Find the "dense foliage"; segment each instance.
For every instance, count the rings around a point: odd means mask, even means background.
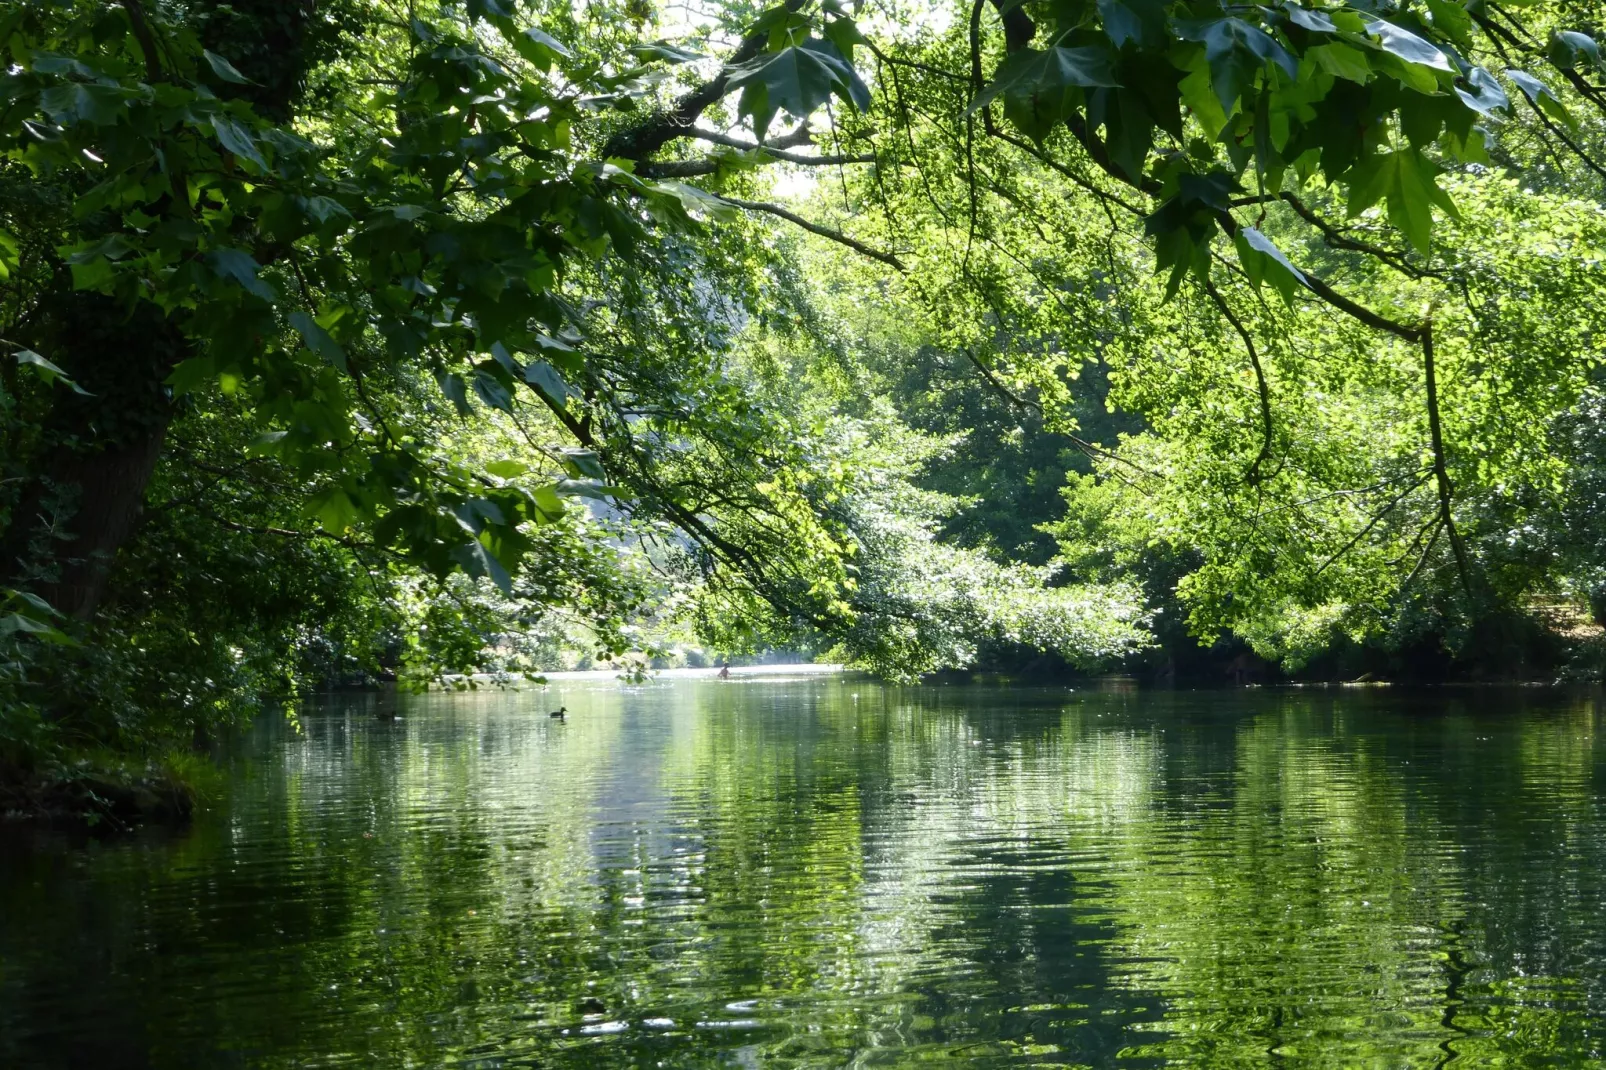
[[[1214,0],[985,3],[865,10],[793,0],[766,11],[442,0],[438,3],[21,0],[0,16],[8,67],[0,79],[0,465],[0,739],[13,766],[76,747],[206,738],[214,725],[311,684],[393,673],[419,684],[456,670],[529,670],[692,643],[731,653],[783,646],[833,654],[890,676],[1046,655],[1082,669],[1242,643],[1289,671],[1431,650],[1440,661],[1498,647],[1518,663],[1549,639],[1589,640],[1582,607],[1602,603],[1596,515],[1603,68],[1588,14],[1559,1],[1506,10],[1485,0],[1243,7]]]

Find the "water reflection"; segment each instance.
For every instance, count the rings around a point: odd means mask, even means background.
[[[397,722],[377,721],[372,698],[345,699],[304,717],[300,734],[269,718],[236,762],[227,791],[187,834],[78,845],[34,836],[0,844],[0,1066],[899,1066],[934,1063],[1222,1066],[1278,1059],[1303,1065],[1584,1064],[1600,1058],[1606,1019],[1606,830],[1593,699],[1527,695],[1119,694],[968,688],[893,689],[847,679],[572,687],[560,694],[437,696],[403,701]],[[561,701],[572,713],[561,725],[543,715]]]

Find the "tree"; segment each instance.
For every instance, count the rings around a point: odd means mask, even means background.
[[[6,677],[7,726],[39,723],[86,743],[173,738],[249,710],[253,697],[383,662],[417,678],[484,666],[492,638],[561,613],[580,618],[606,652],[617,652],[651,591],[641,566],[668,561],[697,592],[707,633],[738,642],[810,634],[904,676],[972,649],[951,623],[917,630],[896,661],[876,643],[883,614],[908,612],[902,575],[929,537],[930,510],[894,517],[854,471],[852,451],[817,467],[841,422],[759,368],[758,348],[803,308],[797,293],[775,283],[765,233],[740,211],[799,219],[764,201],[749,163],[786,161],[785,150],[736,148],[729,158],[676,165],[646,159],[719,94],[700,86],[668,116],[642,105],[695,54],[641,38],[641,21],[627,9],[527,8],[496,0],[414,5],[405,19],[383,4],[21,3],[0,18],[11,66],[0,77],[0,268],[4,273],[6,483],[0,485],[0,545],[20,656]],[[1086,630],[1034,624],[1044,642],[1078,645],[1090,659],[1134,641],[1134,612],[1116,598]],[[968,625],[988,635],[1022,624],[979,612]],[[884,428],[854,440],[872,453],[897,436]],[[82,640],[51,656],[31,637]],[[719,194],[678,182],[719,175]],[[736,59],[761,52],[758,32],[738,46]],[[1024,594],[1038,581],[1024,572],[1009,581]],[[902,460],[875,469],[903,480]]]
[[[875,68],[874,121],[839,113],[830,149],[841,159],[870,159],[848,227],[813,226],[897,268],[955,338],[973,341],[993,371],[1056,402],[1065,397],[1067,352],[1114,352],[1115,403],[1162,424],[1168,452],[1158,473],[1137,453],[1106,462],[1104,476],[1143,485],[1157,476],[1176,491],[1182,549],[1218,555],[1183,585],[1201,632],[1268,626],[1277,614],[1347,616],[1353,632],[1375,631],[1425,571],[1440,620],[1462,630],[1555,579],[1500,548],[1534,503],[1559,477],[1547,430],[1587,387],[1596,358],[1597,231],[1592,211],[1569,200],[1598,192],[1599,48],[1561,7],[1526,8],[1520,21],[1494,5],[1280,7],[1245,11],[1209,4],[976,5],[945,32],[868,36],[842,6],[785,5],[760,18],[764,47],[727,72],[728,87],[744,90],[737,110],[763,135],[778,108],[805,115],[830,94],[849,106],[867,99],[841,65],[858,59]],[[1165,286],[1155,294],[1134,267],[1157,268]],[[1107,234],[1103,250],[1084,247],[1095,227]],[[1330,504],[1316,513],[1299,504],[1313,495]]]

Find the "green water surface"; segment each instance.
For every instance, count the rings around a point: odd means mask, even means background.
[[[0,841],[0,1067],[429,1067],[1380,1066],[1594,1066],[1606,1051],[1606,757],[1594,696],[1505,691],[1160,693],[976,687],[889,688],[845,677],[571,685],[538,693],[339,698],[304,713],[298,726],[267,716],[228,764],[226,784],[189,830],[93,840],[11,830]]]

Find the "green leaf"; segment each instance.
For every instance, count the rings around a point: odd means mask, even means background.
[[[1304,273],[1297,268],[1267,236],[1255,227],[1243,227],[1239,231],[1235,241],[1243,265],[1252,283],[1258,288],[1263,281],[1271,281],[1286,301],[1291,301],[1295,285],[1310,286]]]
[[[1165,7],[1162,0],[1098,0],[1097,6],[1106,34],[1118,49],[1129,42],[1142,46],[1156,44],[1164,40],[1167,27]]]
[[[324,531],[332,535],[342,535],[356,524],[360,512],[343,488],[331,487],[317,493],[310,498],[305,513],[317,521]]]
[[[335,367],[344,372],[348,367],[346,354],[338,342],[308,314],[302,311],[296,311],[289,316],[289,324],[300,333],[308,349],[322,357]]]
[[[512,43],[520,55],[544,71],[550,69],[554,57],[573,58],[573,51],[548,33],[532,26],[514,37]]]
[[[1576,127],[1576,121],[1553,90],[1544,82],[1530,73],[1514,69],[1509,69],[1504,72],[1508,78],[1519,87],[1534,107],[1567,126]]]
[[[1101,125],[1106,129],[1106,142],[1111,158],[1127,174],[1135,179],[1141,178],[1144,164],[1152,145],[1155,125],[1142,96],[1134,90],[1100,88],[1090,95],[1088,110],[1089,121],[1096,126]]]
[[[534,489],[531,493],[535,504],[540,515],[539,519],[554,521],[562,518],[566,512],[566,508],[558,491],[555,486],[542,486]]]
[[[776,110],[784,110],[796,118],[806,118],[836,94],[862,111],[870,106],[869,90],[832,42],[810,37],[802,43],[762,55],[736,68],[726,87],[744,90],[739,109],[741,115],[752,116],[757,133],[762,138]]]
[[[859,112],[868,111],[873,103],[869,89],[846,56],[833,39],[809,39],[799,47],[823,56],[841,72],[840,88],[837,95]]]
[[[550,401],[560,406],[564,404],[568,395],[567,387],[561,375],[548,362],[537,360],[529,363],[525,368],[524,374],[527,382]]]
[[[507,525],[506,516],[496,503],[486,498],[472,498],[453,508],[453,512],[458,518],[464,529],[477,535],[489,527]]]
[[[63,75],[92,81],[99,76],[97,72],[76,58],[39,50],[34,51],[27,61],[32,70],[39,73],[55,75]]]
[[[32,370],[46,385],[59,382],[82,396],[94,396],[81,387],[60,368],[37,352],[24,348],[16,351],[15,358],[19,366]]]
[[[513,409],[512,397],[506,385],[499,380],[496,376],[485,370],[477,370],[473,380],[473,389],[482,402],[492,408],[511,413]]]
[[[20,245],[16,237],[4,229],[0,227],[0,280],[8,279],[12,272],[20,268]]]
[[[509,372],[515,374],[522,374],[522,368],[503,343],[499,341],[492,343],[489,351],[495,361]]]
[[[119,87],[94,84],[73,83],[51,87],[40,94],[40,108],[53,120],[64,125],[72,125],[80,122],[104,126],[114,125],[125,113],[125,95]]]
[[[230,153],[251,162],[263,171],[267,171],[267,165],[254,139],[244,127],[229,117],[220,115],[213,118],[212,122],[213,130],[220,144]]]
[[[702,54],[682,48],[666,41],[660,41],[647,44],[632,46],[630,51],[641,60],[660,60],[676,64],[696,61],[707,57]]]
[[[1433,68],[1420,64],[1409,62],[1389,53],[1379,50],[1373,58],[1374,68],[1381,74],[1387,74],[1403,85],[1422,95],[1436,95],[1441,89],[1440,78]]]
[[[301,203],[307,215],[321,224],[327,223],[332,219],[343,217],[351,219],[351,212],[337,201],[325,196],[315,196],[304,199]]]
[[[71,638],[49,623],[23,614],[14,612],[0,616],[0,638],[20,634],[30,635],[44,641],[56,643],[60,645],[77,645]]]
[[[1205,46],[1205,57],[1210,70],[1212,85],[1224,111],[1230,113],[1234,105],[1252,85],[1256,74],[1268,64],[1277,64],[1292,80],[1297,76],[1298,63],[1278,42],[1263,31],[1241,19],[1230,17],[1216,20],[1185,20],[1177,22],[1177,30],[1184,39],[1202,42]]]
[[[466,11],[471,19],[507,19],[513,17],[515,10],[513,0],[466,0]]]
[[[1448,195],[1434,180],[1439,170],[1414,147],[1371,156],[1356,165],[1351,175],[1349,214],[1355,216],[1385,198],[1387,202],[1388,218],[1418,251],[1426,253],[1430,247],[1432,224],[1432,207],[1436,205],[1453,217],[1458,217],[1458,212]]]
[[[526,473],[530,470],[529,465],[518,461],[505,459],[491,462],[485,465],[485,471],[489,474],[502,479],[513,479]]]
[[[1199,49],[1186,76],[1178,84],[1179,95],[1183,103],[1211,138],[1218,138],[1227,126],[1230,114],[1236,110],[1236,102],[1224,107],[1216,95],[1212,82],[1211,69],[1204,57],[1204,49]]]
[[[1372,19],[1366,25],[1367,34],[1377,39],[1383,50],[1407,62],[1446,71],[1453,70],[1448,57],[1430,42],[1406,30],[1380,19]]]
[[[536,338],[536,343],[539,348],[564,353],[573,353],[577,351],[574,345],[562,338],[552,336],[545,333],[537,333]]]
[[[838,17],[827,23],[822,31],[826,39],[832,42],[841,54],[851,62],[856,45],[869,43],[867,39],[859,29],[855,21],[847,17]]]
[[[1306,54],[1324,71],[1336,77],[1362,84],[1369,82],[1374,73],[1365,53],[1339,41],[1310,48]]]
[[[511,577],[504,566],[486,548],[478,539],[474,539],[452,550],[451,557],[470,575],[481,578],[490,578],[504,594],[512,594],[512,584]]]
[[[1573,31],[1554,32],[1547,47],[1547,55],[1556,67],[1566,70],[1575,70],[1582,62],[1598,68],[1601,64],[1601,52],[1598,44],[1592,37]]]
[[[226,247],[217,249],[207,255],[206,259],[218,275],[235,282],[248,292],[269,303],[275,302],[279,297],[271,286],[258,277],[259,266],[247,252]]]
[[[735,207],[702,189],[688,184],[670,180],[661,180],[655,183],[655,191],[669,194],[688,212],[699,212],[717,220],[731,220],[737,218],[740,214]]]
[[[1496,113],[1509,111],[1510,101],[1504,90],[1490,73],[1481,67],[1473,67],[1466,77],[1470,89],[1456,88],[1456,94],[1468,107],[1483,114],[1492,116]]]
[[[188,358],[178,364],[165,380],[166,384],[171,387],[176,397],[182,397],[214,381],[217,374],[216,359],[210,355]]]
[[[454,372],[445,372],[438,375],[438,383],[442,392],[452,403],[458,413],[465,418],[472,415],[473,410],[468,401],[466,384],[460,375]]]
[[[1093,46],[1072,48],[1056,46],[1046,50],[1022,49],[1013,54],[1000,65],[993,83],[981,92],[968,110],[972,113],[985,104],[982,98],[991,99],[1003,91],[1031,90],[1039,88],[1060,89],[1071,87],[1119,87],[1113,68],[1113,56],[1104,48]]]
[[[31,592],[18,590],[9,590],[9,596],[19,599],[43,616],[43,619],[58,619],[62,614],[43,598]]]
[[[560,451],[565,463],[576,475],[596,479],[606,479],[606,474],[599,456],[594,450],[571,447],[567,447]]]
[[[227,59],[209,50],[202,50],[205,59],[215,74],[224,81],[235,84],[248,85],[255,84],[238,71]]]
[[[1204,174],[1183,173],[1178,176],[1178,200],[1187,206],[1202,205],[1218,211],[1226,211],[1230,206],[1230,196],[1241,189],[1235,176],[1223,170],[1215,170]]]
[[[1023,48],[1012,54],[1000,64],[991,83],[974,97],[966,113],[970,115],[984,108],[1000,95],[1004,95],[1007,115],[1026,135],[1040,141],[1055,126],[1067,117],[1073,104],[1071,92],[1082,87],[1114,87],[1119,84],[1113,70],[1113,56],[1107,49],[1095,46],[1069,48],[1056,46],[1046,50]]]
[[[137,250],[124,234],[114,232],[93,243],[78,249],[67,255],[68,263],[74,265],[91,263],[103,259],[116,261]]]
[[[270,431],[259,433],[251,440],[246,449],[247,454],[253,456],[273,457],[283,455],[291,444],[288,433],[284,431]]]
[[[624,496],[621,488],[607,484],[603,479],[566,479],[559,482],[556,486],[558,493],[565,496],[582,496],[599,500],[618,499]]]
[[[1326,13],[1309,10],[1290,3],[1286,9],[1289,18],[1296,25],[1310,32],[1329,33],[1336,33],[1338,28]]]
[[[1434,29],[1463,50],[1470,51],[1472,46],[1470,33],[1472,26],[1472,18],[1465,6],[1456,0],[1426,0],[1427,5]]]

